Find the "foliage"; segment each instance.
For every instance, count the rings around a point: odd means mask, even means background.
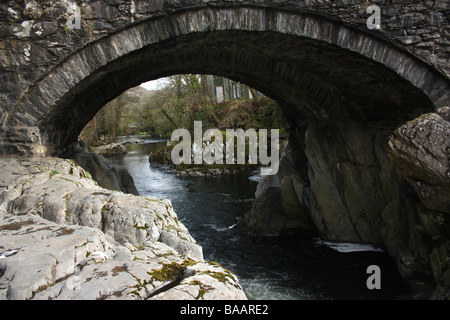
[[[141,87],[132,88],[105,106],[86,127],[80,136],[91,146],[114,141],[118,135],[124,135],[147,134],[155,136],[169,137],[175,128],[186,128],[192,132],[194,121],[203,121],[203,131],[212,128],[218,128],[222,130],[240,128],[244,129],[253,128],[282,128],[282,121],[277,103],[269,98],[256,94],[255,90],[242,86],[241,92],[247,90],[247,97],[236,99],[229,99],[218,104],[204,76],[189,74],[169,77],[169,83],[165,88],[155,91],[148,91]],[[231,80],[223,79],[221,85],[229,84]],[[248,99],[249,90],[255,99]],[[228,91],[228,96],[232,95]]]

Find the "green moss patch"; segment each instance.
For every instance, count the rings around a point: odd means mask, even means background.
[[[163,282],[168,281],[172,281],[181,278],[183,274],[187,267],[192,266],[198,263],[190,259],[186,259],[183,263],[177,263],[163,264],[162,269],[154,270],[148,273],[152,276],[153,281],[154,280]]]

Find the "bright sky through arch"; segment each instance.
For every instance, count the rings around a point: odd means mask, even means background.
[[[168,83],[168,78],[161,78],[159,79],[143,83],[140,86],[148,90],[159,90],[164,88]]]

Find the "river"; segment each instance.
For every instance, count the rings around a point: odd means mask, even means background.
[[[411,298],[409,290],[400,277],[394,264],[385,252],[369,246],[358,246],[350,244],[333,244],[325,243],[318,238],[306,239],[296,235],[258,239],[241,235],[236,224],[236,220],[250,210],[254,196],[259,176],[229,176],[210,178],[178,178],[169,166],[155,165],[149,163],[149,153],[167,144],[164,140],[138,136],[120,138],[121,141],[140,139],[141,143],[127,145],[128,155],[111,159],[115,164],[125,166],[133,177],[139,194],[170,199],[179,218],[203,249],[205,260],[217,262],[237,275],[248,299],[261,300],[273,299],[280,300],[309,299],[390,299]],[[381,271],[381,289],[368,290],[366,283],[369,276],[366,269],[371,265],[378,265]]]

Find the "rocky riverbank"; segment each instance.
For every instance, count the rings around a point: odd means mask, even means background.
[[[176,171],[176,176],[183,177],[204,177],[208,178],[227,175],[250,175],[257,170],[260,166],[247,164],[243,165],[229,165],[225,164],[225,158],[224,160],[224,164],[216,164],[208,165],[203,163],[202,165],[188,164],[174,165],[171,159],[171,151],[174,145],[170,145],[156,152],[152,152],[149,156],[150,163],[156,164],[171,165]]]
[[[165,147],[157,151],[153,152],[149,155],[149,159],[150,163],[168,165],[172,166],[176,171],[176,175],[180,177],[204,177],[209,178],[228,175],[252,175],[262,167],[258,164],[251,164],[247,163],[239,165],[235,164],[226,164],[226,159],[225,154],[222,160],[223,164],[216,164],[216,163],[209,165],[204,163],[200,164],[184,164],[176,165],[172,163],[171,154],[174,144],[170,144]],[[280,150],[284,149],[288,142],[287,138],[280,138],[279,145]],[[203,142],[203,149],[207,146],[207,142]],[[245,148],[248,150],[248,142]],[[226,143],[223,148],[226,149]],[[224,141],[226,140],[224,136]]]
[[[222,165],[202,165],[198,166],[194,165],[182,166],[176,166],[176,176],[181,177],[214,177],[228,175],[250,175],[255,172],[259,167],[255,165],[228,165],[224,164]]]
[[[0,158],[0,261],[0,299],[246,299],[245,295],[240,286],[237,278],[218,264],[203,260],[202,248],[198,245],[177,217],[169,200],[146,197],[142,197],[102,188],[74,161],[55,158],[12,158]]]
[[[286,149],[280,162],[280,169],[277,175],[267,177],[259,184],[252,209],[237,223],[243,232],[253,235],[278,235],[284,232],[296,231],[304,235],[317,234],[326,240],[376,244],[383,247],[395,262],[402,277],[416,288],[428,282],[435,286],[433,298],[450,299],[450,231],[449,227],[450,205],[450,108],[441,108],[438,112],[425,114],[407,123],[395,130],[366,126],[347,120],[342,124],[326,127],[308,126],[291,134],[289,141],[290,147]]]

